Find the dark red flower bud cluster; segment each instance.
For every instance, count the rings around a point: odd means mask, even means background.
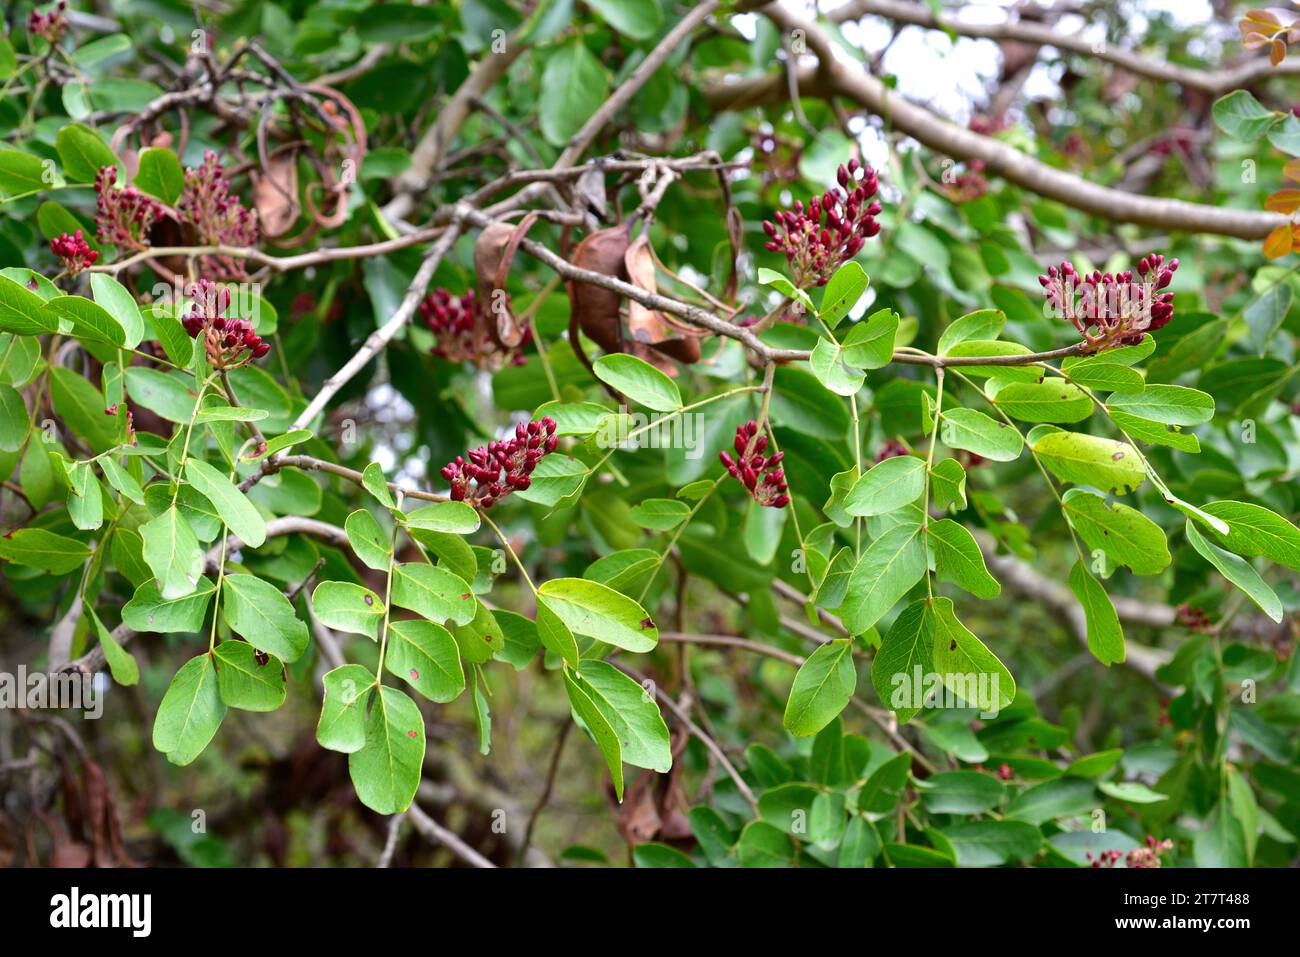
[[[1047,304],[1058,317],[1069,319],[1083,335],[1088,351],[1095,352],[1107,348],[1140,342],[1145,333],[1155,331],[1168,323],[1173,315],[1173,293],[1163,292],[1171,283],[1179,264],[1177,258],[1166,262],[1163,256],[1154,253],[1141,259],[1136,272],[1124,271],[1116,274],[1096,272],[1081,276],[1068,261],[1038,277],[1044,288]]]
[[[757,503],[766,507],[782,508],[789,504],[790,498],[784,472],[780,465],[785,453],[779,452],[767,457],[763,454],[768,445],[767,436],[759,433],[757,423],[751,420],[738,427],[734,441],[735,456],[723,449],[719,454],[720,460],[731,475],[743,484]]]
[[[1168,839],[1157,841],[1154,836],[1148,835],[1145,846],[1130,850],[1126,855],[1115,849],[1101,851],[1095,858],[1090,851],[1085,856],[1093,868],[1114,868],[1122,857],[1128,869],[1148,869],[1161,867],[1161,854],[1173,849],[1173,842]]]
[[[83,236],[82,230],[78,229],[73,236],[63,233],[58,237],[50,240],[51,251],[63,261],[68,276],[74,276],[84,269],[93,265],[99,259],[99,252],[91,249]]]
[[[184,188],[177,202],[177,210],[182,220],[194,226],[200,244],[248,247],[255,245],[260,237],[256,213],[244,207],[239,197],[233,194],[218,155],[210,150],[205,152],[202,164],[186,171]],[[241,278],[245,276],[241,261],[229,256],[201,257],[200,267],[204,272],[223,278]]]
[[[513,438],[502,441],[494,440],[487,445],[468,451],[465,456],[458,456],[439,471],[451,486],[450,496],[453,501],[463,501],[480,508],[489,508],[513,491],[527,489],[531,484],[531,474],[546,455],[555,451],[558,444],[557,422],[548,416],[539,420],[517,424]]]
[[[1176,620],[1181,626],[1193,631],[1202,632],[1208,632],[1211,628],[1211,623],[1209,617],[1203,608],[1190,606],[1186,602],[1177,606],[1175,610]]]
[[[873,463],[878,464],[890,458],[910,454],[910,449],[900,441],[894,438],[890,438],[882,447],[875,457]]]
[[[531,325],[525,326],[519,347],[503,352],[489,334],[481,304],[472,288],[460,297],[439,286],[424,298],[417,309],[427,326],[437,337],[437,343],[430,349],[432,354],[452,362],[470,361],[482,368],[495,369],[508,362],[514,365],[524,365],[527,359],[520,350],[532,341]]]
[[[44,13],[34,10],[30,13],[27,24],[29,32],[44,39],[53,46],[58,44],[66,33],[68,23],[65,13],[67,5],[65,0],[60,1]]]
[[[873,198],[878,190],[878,178],[875,170],[852,159],[837,171],[839,188],[831,188],[821,196],[812,197],[806,206],[802,201],[796,201],[792,209],[778,211],[775,216],[776,222],[764,221],[763,228],[769,239],[765,246],[769,251],[785,253],[795,285],[800,288],[824,285],[839,266],[857,254],[866,240],[878,234],[881,228],[875,218],[881,211],[881,204]]]
[[[181,322],[190,337],[205,336],[206,350],[210,364],[217,369],[230,369],[265,356],[271,347],[257,335],[251,322],[242,319],[226,317],[224,313],[229,307],[231,299],[229,290],[205,279],[188,287],[186,294],[192,301],[191,311]]]
[[[144,251],[150,246],[149,233],[155,220],[162,212],[161,205],[132,186],[116,189],[117,169],[113,165],[100,168],[94,186],[97,196],[97,237],[99,242],[134,251]]]

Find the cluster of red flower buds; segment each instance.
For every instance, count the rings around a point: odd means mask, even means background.
[[[733,444],[736,456],[725,450],[719,453],[720,460],[730,474],[744,485],[758,505],[775,508],[784,508],[790,501],[784,471],[780,466],[784,453],[778,452],[771,456],[763,456],[767,445],[767,435],[759,434],[757,422],[751,420],[738,426]]]
[[[874,217],[881,212],[881,204],[873,198],[878,190],[878,177],[874,170],[851,159],[847,165],[841,165],[836,173],[840,189],[832,188],[820,197],[812,197],[806,206],[797,200],[792,210],[781,210],[776,213],[776,223],[764,220],[763,229],[769,238],[766,249],[786,254],[795,285],[800,288],[824,285],[839,266],[857,254],[867,239],[879,234],[880,226]]]
[[[99,252],[91,249],[83,236],[82,230],[78,229],[73,236],[63,233],[58,237],[50,240],[50,250],[63,261],[65,270],[69,276],[74,276],[84,269],[93,265],[99,259]]]
[[[889,438],[874,458],[874,463],[878,464],[890,458],[905,455],[911,454],[909,448],[900,441],[894,438]]]
[[[65,0],[60,0],[53,7],[44,13],[33,10],[28,17],[27,27],[29,32],[44,39],[53,46],[58,44],[62,39],[68,27],[68,23],[65,13],[67,5]]]
[[[190,313],[181,321],[190,337],[204,336],[208,360],[215,369],[230,369],[265,356],[271,347],[255,333],[252,323],[242,319],[230,318],[223,315],[231,302],[229,290],[205,279],[187,287],[187,295],[193,303]]]
[[[1177,622],[1183,627],[1195,632],[1205,632],[1210,630],[1211,624],[1208,616],[1204,609],[1183,603],[1177,606],[1175,610]]]
[[[1096,352],[1106,348],[1138,343],[1145,333],[1162,328],[1172,318],[1174,293],[1162,292],[1169,286],[1179,265],[1177,258],[1166,263],[1162,255],[1152,254],[1140,260],[1136,277],[1131,270],[1115,274],[1096,272],[1082,277],[1068,261],[1049,268],[1047,273],[1039,276],[1039,282],[1044,287],[1047,304],[1056,315],[1070,320],[1083,336],[1088,351]]]
[[[527,360],[520,350],[533,340],[531,325],[524,327],[523,337],[518,347],[504,354],[487,332],[480,309],[481,304],[472,288],[459,297],[443,287],[438,287],[425,297],[417,308],[427,327],[437,336],[437,341],[430,351],[434,355],[452,362],[470,361],[483,368],[495,368],[507,362],[514,365],[524,365]]]
[[[194,225],[200,244],[251,247],[259,240],[259,230],[256,214],[243,206],[238,196],[232,194],[218,155],[211,150],[205,151],[202,165],[186,171],[184,189],[176,205],[181,219]],[[201,267],[206,272],[224,277],[244,277],[241,263],[230,256],[203,257]]]
[[[1145,846],[1129,851],[1126,856],[1121,851],[1114,849],[1099,852],[1095,858],[1090,851],[1085,856],[1093,868],[1113,868],[1122,857],[1125,861],[1126,867],[1133,869],[1161,868],[1161,854],[1173,848],[1173,842],[1168,839],[1157,842],[1153,836],[1148,835]]]
[[[149,232],[155,220],[162,211],[161,205],[132,186],[116,189],[117,171],[116,166],[105,166],[99,170],[94,186],[97,196],[97,237],[100,243],[109,244],[133,251],[143,251],[149,247]]]
[[[487,445],[468,451],[465,456],[458,456],[439,471],[451,486],[450,496],[453,501],[463,501],[480,508],[489,508],[513,491],[527,489],[531,484],[531,474],[544,457],[555,450],[558,444],[557,422],[548,416],[538,420],[517,424],[513,438],[502,441],[494,440]]]

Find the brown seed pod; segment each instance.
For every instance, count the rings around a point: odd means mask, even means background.
[[[633,302],[629,304],[629,336],[625,336],[620,317],[622,297],[619,293],[588,283],[570,282],[571,316],[570,339],[577,349],[577,328],[606,352],[626,352],[650,362],[670,374],[677,374],[668,357],[689,364],[700,360],[699,340],[691,338],[669,338],[672,329],[662,313]],[[576,248],[571,260],[574,266],[631,283],[649,292],[656,292],[653,257],[644,235],[632,243],[628,224],[592,232]]]

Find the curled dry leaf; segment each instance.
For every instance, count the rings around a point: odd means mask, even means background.
[[[1291,223],[1283,223],[1269,234],[1263,245],[1263,251],[1268,259],[1279,259],[1289,254],[1297,243],[1293,235],[1293,228]]]
[[[283,146],[271,153],[262,169],[250,172],[253,185],[253,200],[264,236],[271,238],[279,237],[288,233],[301,214],[301,205],[298,198],[298,174],[296,150],[291,146]]]
[[[537,218],[535,214],[528,214],[518,225],[502,222],[492,223],[481,231],[475,243],[474,261],[478,292],[481,306],[487,313],[487,328],[494,341],[503,348],[515,348],[523,341],[525,330],[511,311],[505,287],[510,267],[519,245]]]
[[[657,293],[654,258],[647,234],[642,232],[628,247],[623,257],[627,278],[632,284],[649,293]],[[635,341],[650,344],[662,342],[672,336],[672,332],[664,315],[657,310],[650,309],[638,302],[630,300],[628,304],[628,330]]]

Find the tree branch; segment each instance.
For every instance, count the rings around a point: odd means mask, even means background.
[[[1229,91],[1273,75],[1290,77],[1300,75],[1300,60],[1289,59],[1277,67],[1272,67],[1267,57],[1253,57],[1236,66],[1210,71],[1175,64],[1149,57],[1139,52],[1089,40],[1079,35],[1065,34],[1045,25],[1012,21],[996,24],[972,23],[946,17],[938,19],[928,7],[903,0],[852,0],[830,12],[829,18],[837,22],[855,20],[867,15],[878,15],[901,23],[939,30],[948,30],[965,37],[996,40],[1011,40],[1039,46],[1051,46],[1110,63],[1126,71],[1152,79],[1171,82],[1217,97]]]
[[[856,64],[839,59],[825,32],[814,22],[781,3],[769,3],[760,10],[782,31],[802,30],[819,63],[799,69],[799,89],[826,98],[841,96],[882,117],[888,125],[939,152],[957,159],[984,161],[987,170],[1037,194],[1109,220],[1154,228],[1258,240],[1286,221],[1283,215],[1263,211],[1237,210],[1176,200],[1142,196],[1098,185],[1038,161],[1004,143],[953,124],[891,90]],[[707,99],[718,110],[732,110],[784,101],[788,96],[787,79],[784,72],[705,86]]]

